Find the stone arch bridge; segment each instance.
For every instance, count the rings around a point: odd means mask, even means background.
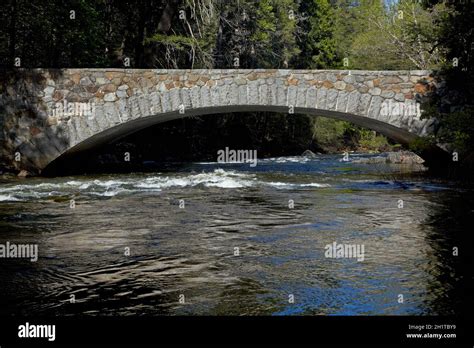
[[[0,124],[2,131],[0,135],[0,148],[3,167],[39,173],[56,159],[111,141],[155,124],[183,117],[238,111],[271,111],[289,113],[302,113],[330,117],[347,121],[377,131],[403,144],[408,144],[417,138],[432,133],[436,120],[420,118],[419,101],[436,89],[436,83],[429,71],[368,71],[320,70],[153,70],[119,69],[21,69],[13,71],[4,71],[0,79]]]

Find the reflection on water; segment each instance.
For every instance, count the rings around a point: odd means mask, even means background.
[[[192,164],[173,172],[70,177],[50,179],[40,178],[10,181],[0,184],[0,242],[39,243],[39,261],[0,259],[1,314],[104,315],[293,315],[456,314],[464,309],[466,298],[462,289],[470,280],[464,256],[452,257],[452,247],[473,244],[463,224],[472,220],[472,192],[446,183],[437,183],[421,177],[401,175],[397,166],[372,166],[343,163],[333,156],[322,156],[316,159],[283,158],[260,161],[256,169],[243,165]],[[334,242],[365,245],[365,260],[361,263],[352,258],[325,258],[325,246]],[[75,209],[69,207],[71,198],[75,200]],[[398,302],[400,293],[405,298],[402,304]],[[289,200],[294,201],[294,209],[289,208]],[[182,293],[186,304],[178,302]],[[289,294],[294,296],[294,303],[289,303]]]

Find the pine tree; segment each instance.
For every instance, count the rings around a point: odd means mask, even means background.
[[[299,42],[301,53],[298,59],[297,67],[306,68],[317,69],[333,67],[337,65],[336,56],[336,52],[334,11],[328,0],[314,0],[301,2],[299,10],[303,17],[300,30],[301,34]]]

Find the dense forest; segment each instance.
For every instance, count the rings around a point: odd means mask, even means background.
[[[432,69],[446,80],[444,96],[423,106],[425,117],[436,116],[439,121],[436,135],[412,146],[421,146],[435,142],[461,154],[461,158],[473,157],[474,149],[473,80],[473,35],[474,1],[406,0],[240,0],[236,1],[212,0],[123,0],[47,0],[36,2],[21,0],[6,0],[0,9],[0,64],[1,68],[36,67],[60,68],[69,67],[114,67],[179,69],[190,68],[243,68],[345,69],[389,70],[402,69]],[[136,145],[151,156],[151,148],[163,148],[164,140],[174,134],[176,153],[187,153],[191,159],[208,155],[225,142],[258,149],[264,155],[294,154],[308,148],[317,151],[337,151],[344,148],[381,150],[394,146],[381,136],[342,121],[296,115],[245,113],[183,120],[148,130],[132,139],[136,143],[145,138],[146,142]],[[161,155],[172,156],[167,150]]]

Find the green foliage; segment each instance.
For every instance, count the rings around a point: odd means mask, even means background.
[[[239,57],[239,68],[277,68],[281,67],[314,68],[343,68],[343,58],[349,58],[349,68],[382,70],[380,69],[434,68],[444,61],[438,43],[445,45],[444,51],[450,57],[462,57],[463,66],[472,66],[472,56],[462,49],[465,37],[472,38],[473,34],[465,29],[470,27],[468,17],[459,10],[460,5],[448,6],[441,2],[431,6],[426,2],[400,0],[384,6],[382,1],[364,0],[357,1],[347,0],[273,0],[226,2],[215,0],[186,0],[175,2],[125,0],[117,3],[92,0],[73,0],[65,7],[60,0],[50,0],[32,4],[24,0],[10,0],[0,12],[0,18],[6,29],[0,34],[4,45],[0,46],[2,66],[11,65],[14,57],[21,57],[23,66],[77,66],[120,66],[124,57],[131,58],[133,67],[184,68],[233,68],[235,59]],[[69,19],[69,9],[75,10],[76,20]]]
[[[416,153],[421,153],[425,150],[430,148],[431,147],[435,144],[435,140],[434,137],[418,137],[410,143],[408,147],[412,151]]]
[[[348,122],[324,117],[317,117],[313,123],[313,139],[317,145],[321,149],[329,152],[342,150],[348,148],[361,151],[384,151],[395,147],[397,147],[388,143],[387,138],[373,131],[356,126]]]
[[[402,0],[392,3],[388,8],[379,1],[361,1],[360,5],[353,9],[353,23],[351,27],[355,30],[349,52],[350,60],[355,68],[375,70],[388,69],[432,69],[439,66],[441,58],[437,49],[437,34],[440,28],[434,24],[446,13],[445,5],[441,3],[429,8],[425,8],[419,2],[410,0]]]
[[[278,67],[288,67],[292,60],[296,58],[301,53],[300,49],[297,45],[296,39],[297,29],[297,22],[295,17],[296,9],[296,5],[294,0],[274,0],[274,5],[276,9],[276,30],[275,35],[272,39],[272,50],[279,60]]]
[[[377,134],[373,131],[365,129],[359,129],[359,145],[364,148],[370,151],[379,151],[384,148],[388,147],[389,145],[387,138],[381,135]]]
[[[23,0],[11,0],[1,6],[0,15],[2,26],[0,33],[0,67],[13,66],[15,58],[20,58],[22,67],[37,67],[72,66],[76,67],[95,66],[100,66],[107,63],[107,59],[103,53],[106,46],[104,36],[96,34],[103,31],[103,16],[97,3],[90,1],[73,0],[66,6],[59,0],[37,2],[31,2]],[[71,10],[74,10],[75,19],[71,19]]]
[[[256,13],[257,22],[256,31],[252,35],[250,39],[256,42],[264,43],[268,43],[272,37],[272,33],[276,31],[275,19],[275,15],[273,11],[272,0],[260,0],[257,6]]]
[[[437,141],[443,143],[448,143],[452,149],[462,153],[466,153],[474,151],[474,107],[466,107],[464,110],[450,113],[446,115],[442,115],[440,119],[441,121],[441,127],[437,134]]]
[[[301,55],[297,60],[298,67],[302,67],[315,69],[322,68],[329,68],[338,64],[335,60],[336,54],[335,27],[335,20],[334,11],[328,0],[314,0],[302,2],[300,6],[300,11],[304,13],[306,17],[301,24],[301,39],[299,43],[301,51]]]
[[[252,33],[249,40],[251,45],[250,54],[252,58],[250,60],[255,66],[268,67],[271,60],[270,56],[272,53],[272,47],[276,30],[277,30],[276,23],[275,9],[272,0],[263,0],[257,3],[255,12],[256,26],[252,28]]]
[[[153,63],[156,66],[167,68],[211,68],[214,64],[214,59],[211,52],[215,49],[218,29],[218,17],[216,11],[216,1],[212,0],[198,0],[196,1],[186,0],[183,7],[176,4],[168,3],[162,12],[158,20],[158,25],[154,27],[148,37],[144,36],[143,45],[145,50],[151,51],[154,59]]]
[[[474,32],[472,28],[472,18],[474,18],[474,4],[470,2],[448,2],[445,11],[439,15],[436,24],[435,36],[438,43],[437,49],[442,53],[442,65],[439,75],[445,82],[445,87],[441,94],[435,95],[424,108],[424,117],[435,117],[439,122],[436,137],[433,142],[444,144],[448,149],[458,151],[464,159],[474,153],[474,71],[472,67],[474,62]]]
[[[346,122],[323,117],[317,117],[313,124],[313,138],[319,146],[324,147],[322,148],[333,147],[338,148],[343,147],[344,143],[344,136],[347,130],[350,125]]]
[[[170,45],[174,47],[179,50],[184,50],[194,46],[199,45],[198,40],[195,39],[177,35],[170,35],[156,34],[149,38],[146,38],[144,42],[146,43],[158,42],[165,45]]]

